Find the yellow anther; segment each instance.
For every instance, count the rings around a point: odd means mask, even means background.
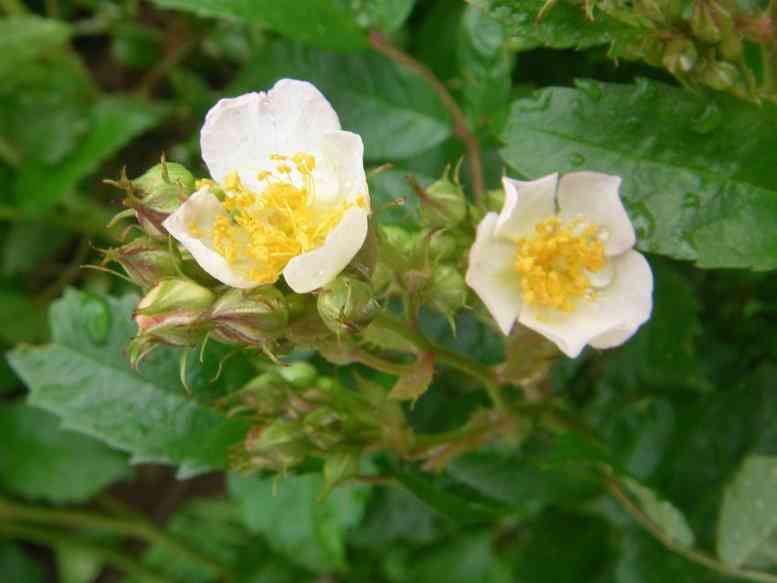
[[[598,228],[575,220],[565,224],[556,216],[547,219],[536,225],[534,235],[517,240],[517,252],[513,267],[521,276],[521,291],[524,301],[532,305],[568,312],[575,310],[577,301],[592,296],[592,291],[588,274],[603,269],[606,262],[603,243],[598,236]]]
[[[347,209],[354,206],[367,207],[366,196],[357,197],[354,202],[344,202],[325,210],[312,204],[314,188],[311,172],[315,165],[315,159],[311,154],[299,153],[293,156],[294,165],[306,178],[301,186],[294,183],[288,178],[265,182],[259,192],[254,193],[243,186],[235,172],[230,172],[224,184],[224,188],[236,194],[227,197],[223,204],[231,217],[220,217],[214,224],[212,239],[213,248],[230,262],[246,265],[245,274],[259,284],[275,282],[289,261],[296,256],[321,246],[330,232],[339,222]],[[279,174],[291,174],[292,168],[287,164],[280,164],[275,171]],[[269,171],[260,171],[256,178],[261,181],[271,176]],[[288,160],[286,156],[275,154],[269,157],[275,161]]]
[[[259,181],[263,181],[270,177],[272,173],[266,170],[261,170],[263,171],[258,172],[255,178]]]
[[[315,157],[309,154],[305,153],[297,153],[291,158],[300,173],[304,174],[311,173],[315,169],[316,165]]]

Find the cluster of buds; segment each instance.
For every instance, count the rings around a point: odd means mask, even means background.
[[[706,86],[752,100],[764,98],[777,100],[777,89],[770,80],[777,70],[777,36],[775,32],[774,14],[777,4],[772,1],[772,8],[763,13],[746,13],[735,0],[640,0],[635,2],[623,0],[583,0],[589,17],[594,18],[596,8],[639,32],[633,38],[617,40],[613,47],[613,54],[627,58],[644,60],[653,66],[663,66],[684,83],[691,85]],[[763,70],[763,80],[760,84],[752,67],[752,55],[746,59],[744,45],[748,42],[762,45],[759,68]]]
[[[398,402],[388,399],[385,390],[363,382],[358,391],[347,388],[332,378],[318,375],[315,368],[306,362],[297,362],[290,365],[272,367],[242,388],[219,401],[219,405],[230,415],[248,420],[252,425],[243,442],[233,449],[231,467],[244,472],[266,471],[285,472],[314,457],[325,460],[328,482],[334,483],[353,476],[358,470],[358,460],[363,452],[392,447],[401,451],[406,449],[413,438]]]
[[[384,226],[380,227],[381,255],[373,280],[375,288],[384,297],[398,297],[413,306],[426,305],[447,317],[452,322],[455,314],[468,304],[468,289],[464,280],[465,260],[467,251],[474,238],[471,219],[477,212],[470,204],[459,180],[459,165],[453,171],[447,166],[441,178],[424,189],[413,178],[408,179],[420,202],[421,229],[410,231],[398,226]]]

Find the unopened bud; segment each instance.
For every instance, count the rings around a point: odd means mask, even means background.
[[[278,370],[279,375],[287,382],[297,389],[305,389],[313,386],[318,376],[318,372],[314,366],[307,362],[300,361],[292,363],[287,366],[280,367]]]
[[[341,276],[325,287],[318,297],[317,306],[320,317],[326,326],[333,332],[337,334],[352,334],[358,332],[369,324],[380,309],[380,305],[374,297],[372,286],[368,283],[353,278]]]
[[[333,411],[328,408],[323,407],[317,409],[306,415],[303,422],[305,432],[309,440],[318,448],[325,451],[330,449],[341,443],[344,439],[342,432],[341,421],[339,416]]]
[[[676,75],[681,75],[690,72],[694,67],[698,59],[698,53],[694,44],[690,39],[684,38],[675,38],[668,43],[664,51],[662,61],[664,66],[671,72]]]
[[[289,312],[286,300],[281,292],[272,286],[264,286],[248,290],[232,289],[216,300],[208,315],[208,320],[213,324],[212,337],[220,342],[253,345],[261,344],[285,332],[289,319]]]
[[[166,233],[161,224],[170,214],[176,210],[195,189],[195,182],[191,173],[182,165],[174,163],[163,162],[154,166],[140,177],[132,181],[132,188],[141,198],[129,198],[125,203],[135,210],[138,221],[143,229],[151,236],[155,238],[166,238]]]
[[[302,428],[295,422],[280,419],[273,422],[270,426],[263,428],[255,428],[249,431],[244,442],[245,451],[248,457],[247,464],[250,469],[266,469],[278,471],[283,471],[304,461],[308,451]]]
[[[735,66],[724,62],[708,62],[703,68],[700,73],[700,79],[707,85],[717,90],[727,90],[732,89],[736,85],[739,78],[739,72]]]
[[[434,271],[425,292],[427,300],[431,306],[449,317],[465,306],[467,298],[468,290],[464,277],[457,268],[447,265],[440,265]]]
[[[284,409],[288,401],[288,390],[277,379],[272,373],[265,373],[253,379],[238,392],[240,403],[229,410],[230,415],[247,412],[260,417],[277,417]]]
[[[428,187],[425,191],[426,197],[422,201],[422,215],[425,222],[429,225],[434,227],[451,228],[457,226],[467,218],[468,207],[465,194],[458,177],[459,168],[458,165],[451,178],[451,168],[447,165],[441,178]]]
[[[120,264],[130,279],[139,286],[145,288],[153,287],[163,279],[175,276],[177,262],[175,257],[168,248],[148,237],[139,237],[127,244],[120,247],[109,249],[105,254],[105,262],[113,261]]]
[[[150,338],[161,343],[179,346],[189,346],[195,344],[204,337],[204,323],[202,317],[213,301],[214,297],[211,291],[189,280],[176,278],[167,278],[156,285],[140,302],[136,311],[135,320],[139,328],[139,337]]]
[[[720,42],[722,35],[722,30],[715,13],[713,11],[715,7],[710,4],[710,0],[696,0],[694,4],[693,11],[690,21],[691,29],[695,37],[704,42],[713,44]]]

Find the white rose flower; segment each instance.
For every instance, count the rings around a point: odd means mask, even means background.
[[[620,177],[594,172],[575,172],[559,177],[554,174],[529,182],[503,178],[505,200],[501,213],[488,213],[478,227],[476,240],[470,251],[466,281],[482,300],[504,334],[508,335],[516,321],[550,339],[568,356],[577,357],[587,343],[596,348],[608,348],[622,344],[649,318],[652,308],[653,275],[646,259],[633,249],[636,240],[633,228],[619,197]]]
[[[201,134],[202,155],[213,180],[200,181],[197,191],[163,223],[167,231],[185,247],[202,268],[219,281],[236,288],[250,288],[275,282],[282,273],[290,288],[298,293],[307,293],[328,284],[346,267],[360,249],[367,235],[369,208],[369,194],[363,163],[363,142],[357,134],[341,130],[338,116],[324,96],[311,83],[285,79],[277,82],[269,92],[252,93],[219,101],[208,113]]]

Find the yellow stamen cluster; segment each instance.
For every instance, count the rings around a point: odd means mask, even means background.
[[[592,291],[588,273],[594,273],[604,269],[606,262],[603,244],[599,236],[599,229],[576,220],[566,223],[554,216],[536,224],[534,236],[519,239],[517,243],[517,253],[514,265],[515,269],[521,276],[521,292],[523,300],[531,305],[569,312],[573,311],[578,300],[590,296]]]
[[[311,154],[299,153],[292,156],[274,154],[269,157],[276,165],[274,171],[260,171],[256,178],[265,185],[257,194],[244,187],[237,172],[230,173],[222,184],[227,195],[223,205],[229,216],[221,216],[214,224],[212,242],[214,249],[232,264],[246,259],[247,275],[259,284],[274,283],[291,258],[321,246],[330,232],[339,222],[346,210],[354,205],[365,206],[364,198],[357,199],[355,203],[343,202],[333,207],[319,208],[313,205],[314,185],[312,174],[315,167],[315,159]],[[295,182],[292,177],[295,170],[302,179]]]

